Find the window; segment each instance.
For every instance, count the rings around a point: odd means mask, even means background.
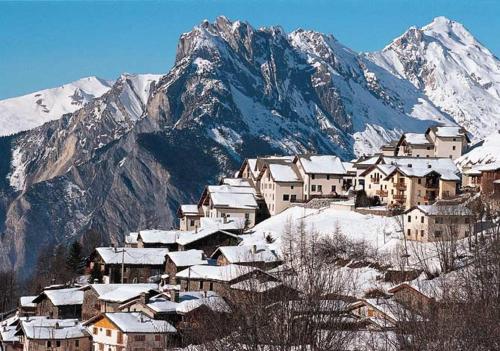
[[[311,191],[316,191],[316,185],[311,185]]]
[[[161,340],[161,336],[159,335],[155,335],[155,341],[160,341]]]
[[[75,347],[79,347],[79,340],[75,340]]]
[[[250,214],[249,213],[245,213],[245,219],[248,220],[250,219]]]
[[[311,179],[315,179],[315,174],[311,174]]]
[[[49,339],[46,343],[46,347],[49,348],[53,345],[52,344],[50,340]]]
[[[421,223],[424,223],[424,216],[421,216]]]
[[[421,185],[421,179],[419,177],[417,181],[419,185],[420,183]]]
[[[137,341],[145,341],[145,335],[134,335],[134,340]]]
[[[200,281],[199,284],[199,289],[202,290],[203,290],[203,281]]]
[[[411,221],[411,217],[412,216],[408,215],[407,220],[410,224]]]
[[[421,237],[425,236],[424,235],[424,230],[421,230]]]
[[[296,202],[296,195],[291,195],[290,200],[292,202]]]
[[[411,229],[408,229],[407,231],[407,235],[410,236],[411,236]]]
[[[289,194],[283,194],[283,201],[289,201],[289,196],[290,198]]]
[[[322,185],[317,185],[317,188],[318,192],[322,192]]]
[[[442,233],[441,231],[435,231],[434,236],[437,238],[441,237]]]
[[[468,224],[470,223],[470,218],[466,217],[465,219],[465,223]]]
[[[442,224],[442,218],[440,217],[436,217],[435,219],[435,223],[438,224]]]
[[[453,141],[456,141],[456,138],[453,138]]]
[[[293,190],[294,188],[293,184],[290,188]]]
[[[112,333],[111,334],[111,330],[107,329],[106,332],[106,336],[110,337]]]
[[[99,344],[99,350],[104,350],[104,344]]]
[[[336,192],[336,187],[337,186],[333,185],[331,187],[331,192],[334,193]]]
[[[209,285],[209,290],[212,291],[213,291],[213,282],[210,282]]]
[[[195,224],[195,220],[191,219],[190,222],[190,226],[194,226]]]
[[[95,327],[93,329],[93,334],[97,335],[98,333],[98,329],[99,328]]]
[[[61,346],[61,342],[62,341],[58,340],[56,342],[56,347],[60,347]]]
[[[454,146],[453,145],[452,150],[456,150],[456,146]]]
[[[123,343],[123,335],[119,330],[117,333],[117,343]]]
[[[328,180],[330,180],[330,175],[327,175],[326,178]]]

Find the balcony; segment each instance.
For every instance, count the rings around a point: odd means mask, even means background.
[[[430,189],[437,189],[439,188],[439,184],[437,183],[425,183],[423,184],[425,188]]]
[[[402,183],[393,183],[393,186],[398,190],[406,190],[407,188],[406,184]]]
[[[380,183],[380,179],[378,178],[372,178],[371,181],[373,184],[379,184]]]
[[[395,195],[394,196],[394,200],[398,201],[399,202],[405,201],[406,200],[406,196],[403,194],[397,194]]]
[[[377,190],[376,193],[378,196],[383,197],[387,197],[388,195],[388,191],[386,190]]]

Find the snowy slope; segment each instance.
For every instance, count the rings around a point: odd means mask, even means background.
[[[492,127],[497,129],[500,124],[500,61],[485,47],[461,24],[443,17],[437,17],[428,25],[421,28],[413,27],[391,43],[380,52],[371,53],[366,55],[369,59],[400,77],[409,81],[416,87],[422,90],[432,102],[446,113],[450,114],[456,121],[472,133],[475,141],[480,140],[490,133]]]
[[[60,118],[64,114],[76,111],[89,101],[106,93],[111,87],[113,82],[106,81],[95,77],[87,77],[71,83],[66,84],[56,88],[47,89],[19,97],[11,98],[0,101],[0,136],[13,134],[22,131],[32,129],[41,125],[48,121]]]

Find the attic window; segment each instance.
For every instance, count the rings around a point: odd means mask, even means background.
[[[408,164],[407,166],[408,168],[412,168],[412,164]]]
[[[428,163],[427,168],[431,169],[429,168],[432,168],[431,164],[429,164]]]

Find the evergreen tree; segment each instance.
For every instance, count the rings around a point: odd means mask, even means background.
[[[71,245],[68,251],[66,262],[66,265],[69,270],[73,273],[77,274],[81,274],[83,270],[83,265],[82,248],[81,244],[77,241],[75,240]]]

